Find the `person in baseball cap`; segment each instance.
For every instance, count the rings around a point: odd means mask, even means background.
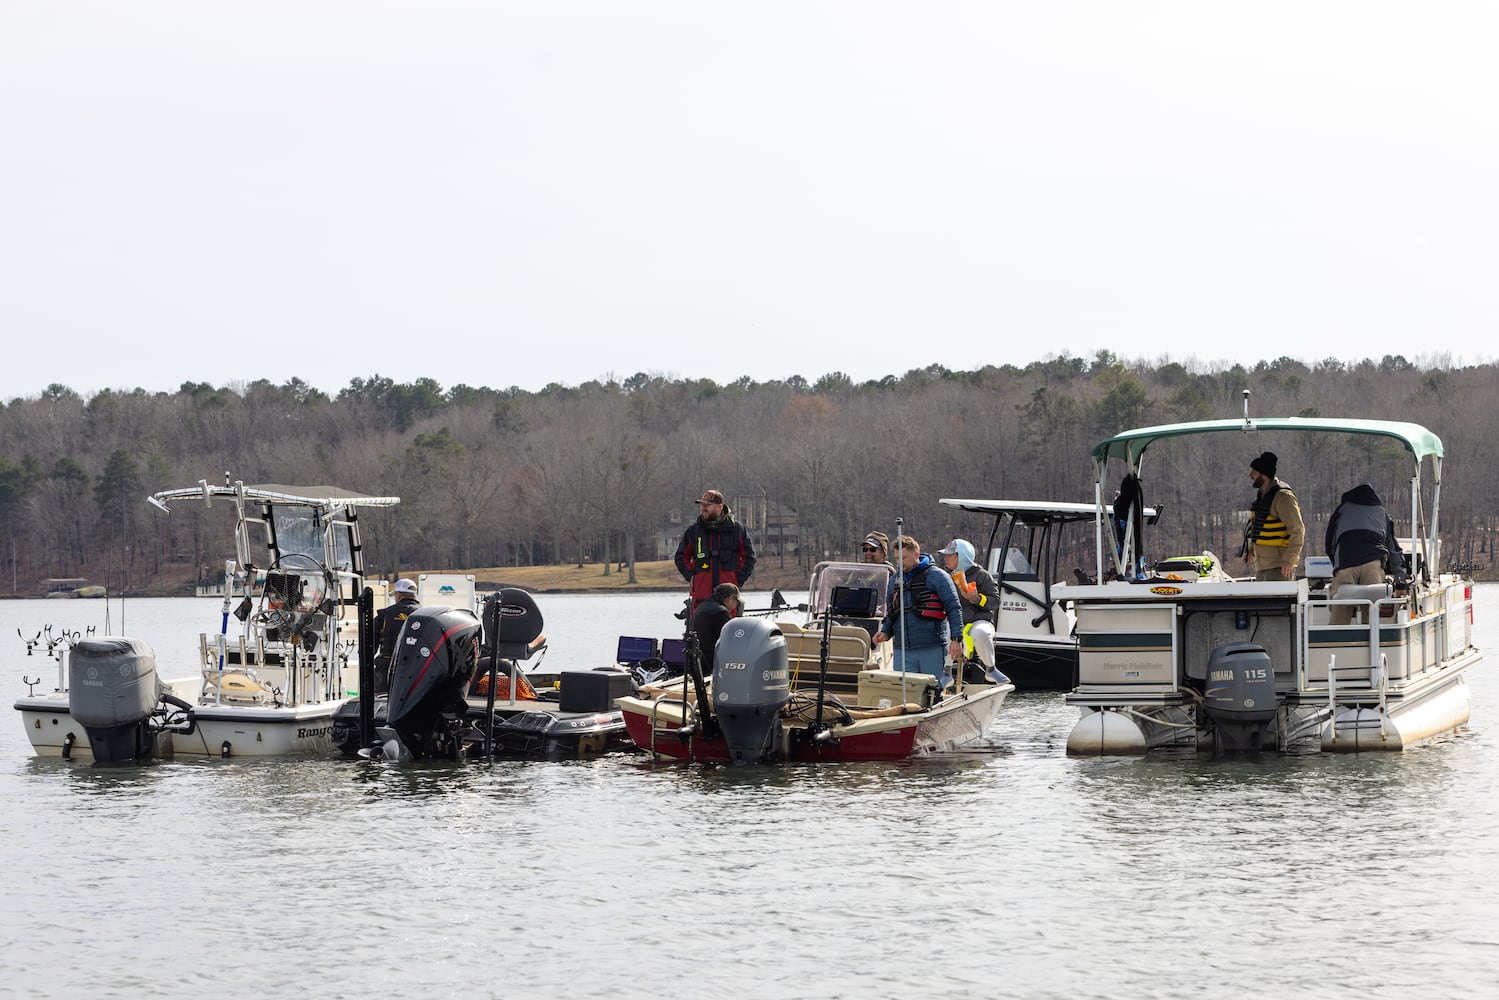
[[[734,519],[723,492],[710,487],[695,502],[700,508],[699,516],[684,532],[675,556],[675,565],[690,588],[685,618],[689,621],[699,605],[711,596],[715,587],[725,583],[743,587],[752,575],[756,559],[752,543],[744,526]]]
[[[377,646],[374,667],[376,694],[384,694],[388,692],[392,658],[394,654],[397,642],[406,620],[420,605],[416,595],[417,588],[415,582],[408,578],[400,578],[393,587],[392,593],[396,600],[376,614],[373,625]]]

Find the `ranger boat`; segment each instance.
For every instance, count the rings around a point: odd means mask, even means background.
[[[1074,525],[1091,525],[1097,515],[1093,503],[967,499],[941,499],[942,505],[993,518],[987,549],[989,555],[986,568],[995,578],[1001,598],[994,635],[995,665],[1020,690],[1068,691],[1076,686],[1078,657],[1073,614],[1068,604],[1057,597],[1054,587],[1067,581],[1061,570],[1064,558],[1078,547],[1080,532],[1069,531]],[[1149,524],[1158,516],[1154,507],[1144,511]]]
[[[1079,681],[1066,700],[1082,712],[1066,743],[1070,754],[1133,754],[1178,743],[1218,751],[1269,749],[1343,751],[1402,750],[1464,726],[1471,712],[1466,673],[1481,657],[1472,640],[1472,580],[1443,567],[1438,523],[1443,446],[1437,435],[1414,423],[1351,419],[1293,418],[1249,419],[1246,394],[1245,418],[1139,428],[1107,439],[1094,446],[1096,578],[1103,581],[1108,570],[1118,578],[1110,582],[1060,587],[1057,595],[1073,603],[1079,647]],[[1376,436],[1401,445],[1409,478],[1410,577],[1405,589],[1386,584],[1343,588],[1334,602],[1305,578],[1268,582],[1229,578],[1210,556],[1149,562],[1138,487],[1147,449],[1178,438],[1198,435],[1313,432]],[[1122,516],[1105,505],[1106,473],[1114,462],[1123,463]],[[1329,608],[1335,604],[1353,607],[1356,620],[1347,626],[1329,623]]]
[[[650,686],[617,701],[631,740],[653,756],[738,765],[792,761],[898,760],[962,747],[983,737],[1013,685],[959,674],[945,691],[930,674],[889,670],[886,647],[873,647],[870,640],[885,612],[889,567],[882,564],[826,562],[814,567],[809,592],[809,621],[744,616],[727,623],[719,639],[711,679],[703,675],[694,636],[688,634],[685,676],[679,684]]]
[[[81,637],[57,647],[58,679],[52,693],[26,695],[15,703],[36,754],[43,756],[88,757],[105,760],[137,760],[154,756],[274,756],[332,751],[332,716],[339,705],[358,692],[358,672],[349,658],[356,645],[355,608],[365,585],[357,511],[398,505],[399,497],[368,496],[335,487],[229,484],[214,487],[201,480],[198,486],[155,493],[148,501],[165,512],[175,503],[226,501],[234,508],[236,559],[226,565],[222,615],[218,631],[201,633],[196,657],[183,672],[161,676],[154,651],[143,640],[127,637]]]

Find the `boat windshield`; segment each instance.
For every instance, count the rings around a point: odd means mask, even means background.
[[[849,613],[845,607],[833,605],[842,605],[848,601],[850,591],[868,590],[869,613],[859,617],[882,618],[886,610],[886,598],[891,570],[886,564],[846,563],[819,563],[814,570],[809,592],[810,612],[817,617],[831,606],[835,615]],[[835,588],[843,592],[835,596]]]
[[[1010,546],[1005,553],[1003,572],[1005,577],[1028,576],[1035,575],[1035,571],[1023,552],[1018,547]]]
[[[306,555],[319,565],[324,565],[326,557],[321,520],[312,509],[300,506],[279,506],[273,510],[275,534],[279,558],[283,560],[294,554]]]

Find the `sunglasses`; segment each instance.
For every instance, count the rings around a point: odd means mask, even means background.
[[[867,552],[876,552],[881,551],[878,547],[866,545],[862,547],[862,551]]]

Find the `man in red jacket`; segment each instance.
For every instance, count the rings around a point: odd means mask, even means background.
[[[708,488],[696,502],[700,507],[700,515],[685,531],[675,557],[676,567],[690,586],[687,620],[702,602],[710,597],[717,586],[724,583],[734,584],[742,590],[750,578],[756,561],[753,548],[745,528],[734,519],[721,491]]]

